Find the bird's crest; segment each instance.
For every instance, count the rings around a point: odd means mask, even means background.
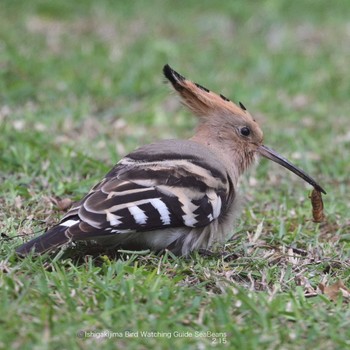
[[[238,115],[244,119],[251,120],[253,119],[243,104],[239,101],[239,106],[234,103],[223,95],[219,95],[200,85],[189,80],[174,70],[168,65],[164,65],[163,72],[166,78],[170,81],[174,88],[180,95],[184,104],[196,115],[200,117],[208,117],[219,114],[228,115]]]

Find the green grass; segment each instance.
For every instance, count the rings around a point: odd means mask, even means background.
[[[88,349],[96,347],[126,349],[202,349],[211,347],[237,349],[344,349],[350,347],[349,310],[346,298],[333,302],[324,295],[307,296],[307,292],[326,280],[329,285],[340,279],[349,287],[350,200],[348,195],[350,138],[349,19],[350,4],[346,1],[240,1],[214,2],[208,1],[179,3],[171,1],[136,2],[106,1],[26,1],[3,0],[0,4],[0,250],[0,349]],[[310,188],[286,170],[264,160],[242,178],[240,189],[245,203],[233,237],[225,247],[226,257],[193,255],[188,259],[166,256],[124,254],[119,260],[87,257],[80,263],[58,257],[53,261],[47,257],[19,260],[14,256],[14,248],[56,222],[63,213],[55,203],[64,198],[78,200],[124,155],[138,146],[162,138],[186,138],[192,134],[195,122],[164,85],[161,69],[166,62],[189,78],[236,101],[242,101],[260,123],[265,133],[265,144],[274,148],[318,179],[328,192],[324,198],[327,222],[318,225],[311,221]],[[158,337],[145,336],[144,331],[159,332]]]

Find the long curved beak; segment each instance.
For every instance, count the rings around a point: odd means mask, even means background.
[[[259,154],[277,163],[291,171],[300,177],[311,185],[318,191],[323,193],[326,194],[326,191],[312,178],[302,170],[295,166],[291,163],[285,158],[273,150],[263,145],[260,145],[257,150]]]

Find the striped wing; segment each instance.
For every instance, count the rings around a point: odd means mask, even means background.
[[[68,230],[67,234],[74,239],[86,239],[97,236],[122,233],[150,231],[168,227],[202,227],[209,224],[224,212],[228,194],[227,175],[219,172],[220,167],[209,167],[207,160],[208,154],[194,157],[193,147],[197,147],[194,143],[189,141],[185,142],[189,148],[183,148],[183,140],[179,149],[179,142],[175,141],[161,145],[149,145],[141,148],[120,161],[104,179],[101,183],[94,187],[86,197],[75,205],[62,220],[60,225],[67,226]],[[166,146],[172,148],[167,151]],[[157,152],[161,148],[161,153]]]

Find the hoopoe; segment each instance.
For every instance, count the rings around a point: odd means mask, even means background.
[[[325,193],[324,189],[311,177],[274,151],[263,145],[263,132],[241,102],[238,106],[222,95],[217,95],[200,85],[190,81],[172,69],[168,64],[163,67],[164,74],[178,93],[183,103],[199,118],[199,126],[193,137],[188,140],[166,140],[140,147],[120,160],[104,178],[81,200],[73,205],[59,223],[42,235],[22,245],[17,249],[17,253],[23,256],[32,251],[36,254],[51,251],[70,242],[89,241],[107,249],[149,250],[156,251],[167,249],[178,255],[187,255],[194,250],[208,248],[215,242],[224,242],[232,230],[237,210],[237,185],[239,178],[256,159],[260,155],[280,164],[290,170],[313,186],[316,190]]]

